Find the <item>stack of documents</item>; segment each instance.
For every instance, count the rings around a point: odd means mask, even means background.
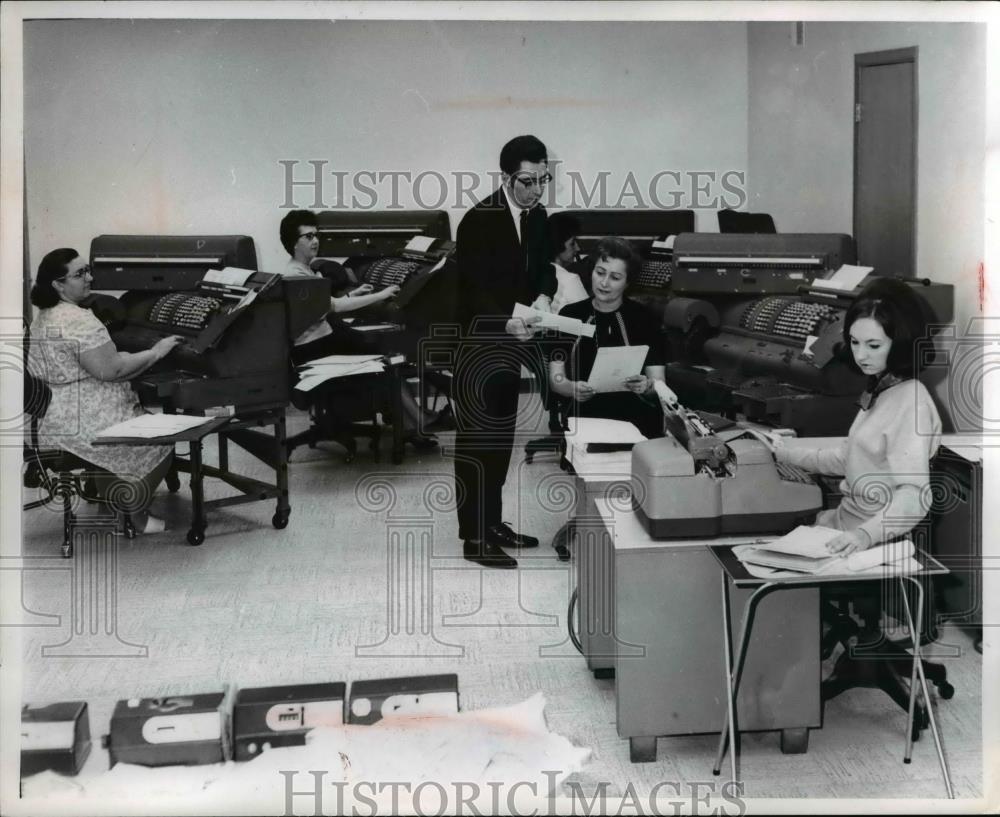
[[[180,433],[212,421],[217,418],[210,416],[196,416],[173,414],[144,414],[116,424],[101,431],[97,434],[97,438],[108,437],[119,437],[148,439],[169,436]]]
[[[838,574],[896,572],[908,572],[921,569],[914,558],[915,548],[911,540],[903,540],[881,545],[853,553],[845,557],[830,553],[825,545],[841,534],[840,530],[819,526],[799,526],[785,536],[765,544],[734,548],[733,552],[747,567],[758,566],[773,570],[798,574]]]
[[[307,392],[332,379],[348,376],[384,372],[385,366],[382,356],[378,355],[333,355],[311,361],[299,369],[300,378],[295,390],[302,392]]]
[[[569,418],[566,437],[567,447],[567,458],[578,473],[584,472],[590,468],[598,467],[603,471],[614,471],[631,472],[631,451],[634,444],[647,439],[632,423],[604,418],[581,418]]]

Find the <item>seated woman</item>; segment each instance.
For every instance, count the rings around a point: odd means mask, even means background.
[[[95,466],[99,495],[114,502],[118,510],[129,513],[138,532],[151,533],[164,530],[163,522],[147,512],[157,486],[170,468],[173,447],[92,446],[98,431],[144,413],[128,382],[168,354],[183,338],[169,335],[156,342],[149,350],[136,353],[118,352],[104,325],[81,303],[90,293],[91,269],[75,250],[65,248],[52,251],[42,259],[31,293],[31,302],[40,310],[32,324],[28,363],[30,373],[50,387],[52,398],[38,431],[41,446],[62,449]]]
[[[335,314],[357,310],[393,297],[399,292],[399,286],[391,286],[374,293],[370,285],[364,284],[344,294],[331,297],[329,314],[306,329],[294,340],[293,363],[297,366],[318,358],[338,354],[380,353],[369,337],[346,324]],[[282,274],[288,276],[323,277],[311,267],[319,251],[318,222],[314,213],[304,210],[292,210],[283,217],[279,228],[280,240],[291,258]],[[434,448],[438,444],[433,436],[423,432],[436,429],[437,415],[423,410],[405,383],[400,386],[400,402],[404,415],[402,419],[408,440],[416,449]]]
[[[840,488],[843,498],[838,507],[819,513],[816,524],[843,531],[826,546],[832,552],[844,556],[908,534],[929,512],[929,463],[940,443],[942,421],[926,388],[915,377],[921,364],[914,341],[926,335],[926,323],[919,301],[906,283],[892,279],[879,279],[865,288],[845,315],[843,340],[851,352],[853,365],[868,377],[867,389],[860,398],[860,409],[843,444],[835,448],[808,451],[790,447],[780,437],[773,439],[775,459],[823,474],[844,476]]]
[[[629,285],[636,280],[641,269],[641,258],[629,242],[615,237],[601,239],[595,251],[595,264],[592,274],[592,298],[565,306],[559,314],[594,324],[596,331],[592,338],[581,337],[567,345],[563,359],[553,354],[549,364],[549,383],[553,392],[571,399],[573,413],[577,416],[610,418],[631,422],[647,437],[663,437],[663,412],[653,390],[653,380],[664,380],[663,343],[657,320],[643,307],[624,298]],[[598,394],[587,382],[599,348],[630,345],[649,345],[642,373],[625,379],[622,385],[625,391]]]

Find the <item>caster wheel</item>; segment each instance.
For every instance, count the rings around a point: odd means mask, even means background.
[[[276,512],[273,516],[271,521],[274,528],[279,529],[283,529],[287,527],[289,519],[289,512]]]
[[[136,530],[134,525],[131,520],[126,520],[123,525],[123,532],[126,538],[130,540],[135,539],[136,535]]]
[[[176,493],[180,487],[180,479],[175,475],[172,476],[168,474],[168,475],[165,479],[165,483],[167,488],[170,493]]]
[[[348,454],[344,456],[344,461],[346,464],[350,464],[354,459],[354,455],[352,454]]]
[[[63,558],[73,558],[73,548],[72,543],[68,545],[61,545],[61,554]]]
[[[936,685],[938,693],[942,699],[947,700],[951,699],[954,695],[955,690],[953,686],[945,680]]]
[[[192,528],[187,533],[186,540],[192,546],[197,546],[203,544],[205,537],[204,530]]]

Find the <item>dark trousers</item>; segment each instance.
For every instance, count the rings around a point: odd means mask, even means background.
[[[520,369],[525,350],[518,349],[516,341],[478,343],[465,341],[458,353],[452,387],[457,429],[455,441],[455,473],[459,536],[463,539],[481,539],[486,528],[502,522],[502,492],[510,462],[515,433],[520,385]]]

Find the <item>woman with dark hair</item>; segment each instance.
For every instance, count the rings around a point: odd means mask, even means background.
[[[639,304],[625,299],[626,290],[639,277],[642,259],[629,242],[616,236],[600,240],[594,254],[596,259],[592,274],[592,298],[565,306],[558,314],[596,325],[593,338],[581,337],[566,346],[563,354],[553,353],[549,365],[549,383],[554,392],[572,400],[572,412],[577,416],[610,418],[631,422],[647,437],[663,437],[663,412],[653,390],[653,380],[663,380],[665,371],[662,335],[655,317]],[[649,346],[642,373],[624,379],[621,392],[597,393],[587,382],[600,347],[629,346]]]
[[[840,487],[843,498],[838,507],[819,513],[816,524],[843,531],[826,546],[831,552],[846,556],[909,533],[929,511],[929,462],[940,444],[941,420],[927,389],[916,378],[922,363],[915,343],[926,335],[926,321],[920,301],[905,282],[892,279],[878,279],[864,289],[845,315],[843,334],[845,348],[851,350],[851,364],[868,377],[868,385],[859,402],[860,408],[845,440],[838,447],[811,451],[788,447],[781,438],[774,439],[775,459],[826,475],[844,475]]]
[[[130,513],[137,532],[153,533],[164,530],[163,522],[147,512],[155,489],[169,469],[172,455],[171,447],[92,446],[98,431],[144,413],[128,382],[168,354],[182,340],[178,335],[159,339],[149,350],[135,353],[118,352],[104,325],[82,303],[90,293],[91,271],[85,260],[73,249],[64,248],[52,251],[42,259],[31,293],[31,302],[40,310],[31,327],[28,367],[31,374],[48,385],[53,396],[38,429],[41,446],[63,449],[94,465],[98,490],[120,510]]]

